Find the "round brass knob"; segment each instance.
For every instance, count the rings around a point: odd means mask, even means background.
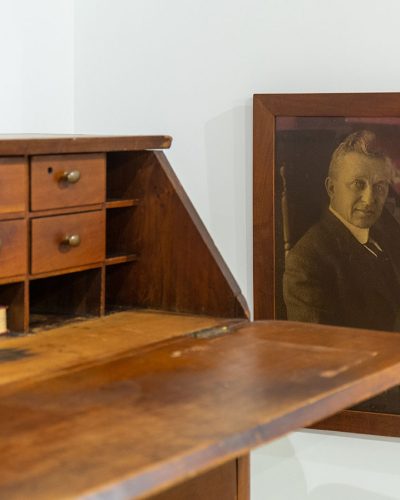
[[[73,171],[68,171],[64,172],[61,178],[62,181],[67,182],[71,184],[77,183],[79,180],[81,176],[80,171],[78,170],[71,170]]]
[[[71,234],[73,235],[69,235],[65,236],[63,240],[62,239],[62,244],[72,247],[76,247],[80,245],[81,239],[79,235],[77,234]]]

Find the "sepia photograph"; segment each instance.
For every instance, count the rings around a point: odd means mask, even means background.
[[[400,199],[398,194],[400,175],[400,148],[398,139],[400,131],[400,118],[315,118],[279,117],[276,122],[276,149],[275,176],[277,284],[282,285],[277,289],[276,318],[387,331],[400,331]]]

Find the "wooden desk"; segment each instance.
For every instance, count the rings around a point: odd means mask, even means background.
[[[249,324],[247,303],[161,150],[170,146],[170,136],[104,137],[8,137],[0,137],[0,261],[0,304],[7,307],[7,328],[14,334],[24,332],[27,336],[0,338],[0,435],[2,450],[0,473],[0,498],[49,499],[81,496],[112,499],[157,496],[152,500],[244,500],[249,496],[248,451],[256,446],[329,415],[400,382],[400,336],[300,324],[277,323]]]
[[[305,426],[388,388],[400,381],[400,335],[294,323],[273,322],[243,323],[230,326],[215,319],[156,313],[131,312],[122,317],[118,314],[28,337],[7,339],[0,343],[0,374],[3,384],[0,388],[0,435],[2,446],[2,464],[0,470],[0,490],[2,499],[82,497],[89,498],[138,498],[147,497],[177,485],[156,498],[236,498],[238,477],[235,458],[246,455],[251,449],[295,429]],[[163,321],[170,332],[174,331],[178,336],[157,343],[157,331],[161,331]],[[153,332],[153,343],[143,347],[138,338],[140,332]],[[102,351],[102,330],[105,339],[114,336],[114,346],[124,339],[120,351],[116,346],[111,352],[106,340]],[[85,329],[84,355],[79,359],[79,337]],[[192,331],[191,322],[199,332],[179,336],[179,331]],[[201,484],[193,478],[207,471]],[[59,355],[65,360],[58,367],[54,361]],[[45,369],[32,372],[31,367],[41,365]],[[69,349],[69,357],[66,363],[63,350]],[[238,498],[246,498],[246,485]],[[24,366],[25,375],[14,376]],[[208,483],[206,495],[200,488]]]

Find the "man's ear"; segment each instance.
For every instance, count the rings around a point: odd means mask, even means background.
[[[332,199],[332,198],[334,194],[334,183],[331,178],[332,177],[327,177],[325,180],[325,187],[327,192],[330,199]]]

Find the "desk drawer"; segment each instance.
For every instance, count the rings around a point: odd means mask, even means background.
[[[74,155],[69,155],[35,156],[31,158],[31,210],[34,211],[101,203],[105,201],[105,154],[90,154]]]
[[[105,224],[104,211],[94,211],[77,214],[32,219],[31,226],[32,247],[31,252],[31,274],[36,274],[85,265],[105,261]]]
[[[23,158],[2,158],[0,161],[0,214],[23,212],[26,210],[27,189],[27,164]]]
[[[0,278],[22,275],[27,272],[27,226],[25,220],[15,220],[11,221],[4,221],[0,222]]]

